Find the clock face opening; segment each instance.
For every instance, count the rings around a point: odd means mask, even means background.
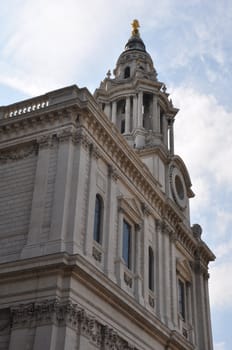
[[[186,208],[187,204],[187,196],[186,187],[185,183],[184,178],[181,172],[176,166],[172,166],[170,169],[170,183],[173,199],[179,207],[183,210]]]
[[[177,174],[175,177],[175,185],[176,191],[178,195],[178,197],[182,200],[183,200],[185,196],[183,184],[181,179]]]

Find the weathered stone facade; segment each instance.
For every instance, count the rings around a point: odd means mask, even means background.
[[[73,349],[188,350],[213,350],[208,293],[208,264],[215,256],[201,239],[201,229],[199,225],[190,225],[189,200],[193,195],[189,174],[182,159],[174,154],[174,141],[173,122],[178,110],[174,108],[163,83],[159,82],[152,62],[135,24],[132,35],[118,61],[112,79],[110,72],[92,97],[86,88],[68,87],[25,101],[0,108],[0,323],[0,350],[69,350]]]

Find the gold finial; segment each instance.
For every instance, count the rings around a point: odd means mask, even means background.
[[[137,19],[134,19],[131,25],[132,25],[132,36],[138,35],[137,36],[141,35],[139,33],[139,32],[138,28],[140,27],[139,22]]]

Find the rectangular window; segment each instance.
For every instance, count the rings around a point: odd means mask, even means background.
[[[185,285],[183,281],[179,280],[178,281],[178,309],[179,313],[182,317],[185,322],[185,320],[185,289]]]
[[[122,252],[122,256],[126,265],[130,270],[131,268],[131,226],[127,221],[123,220],[123,243]]]

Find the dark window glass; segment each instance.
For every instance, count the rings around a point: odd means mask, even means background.
[[[149,289],[152,291],[154,291],[154,256],[153,251],[151,247],[149,247],[149,255],[148,259],[149,259],[148,263],[149,263],[148,277],[148,281]]]
[[[185,319],[185,283],[180,280],[178,280],[178,309],[179,313],[183,318],[184,321]]]
[[[121,120],[121,133],[124,133],[125,131],[125,119]]]
[[[123,248],[122,255],[123,253],[123,258],[126,264],[129,269],[131,268],[131,225],[129,224],[124,220],[123,223]]]
[[[97,194],[96,196],[95,203],[95,208],[94,225],[94,240],[98,242],[99,243],[101,243],[101,237],[102,219],[102,215],[103,207],[102,203],[103,203],[101,198],[100,195]]]
[[[130,76],[130,67],[126,67],[124,73],[124,78],[129,78]]]

